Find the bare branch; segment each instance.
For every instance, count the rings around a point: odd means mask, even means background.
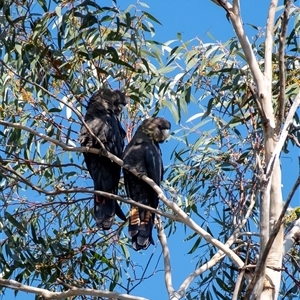
[[[157,219],[157,223],[156,223],[158,235],[159,240],[162,248],[164,260],[165,283],[168,292],[170,300],[174,299],[178,299],[177,295],[174,295],[175,292],[172,283],[171,265],[169,247],[168,248],[167,240],[161,220],[158,216]]]
[[[300,91],[296,96],[287,116],[286,121],[283,128],[280,136],[267,167],[266,173],[267,177],[267,179],[271,178],[272,172],[272,166],[274,165],[275,161],[279,157],[280,153],[288,135],[288,130],[293,121],[293,118],[299,105],[300,105]],[[270,180],[269,183],[270,185]]]
[[[246,34],[243,27],[243,23],[241,19],[240,7],[239,0],[233,0],[233,9],[232,7],[233,14],[231,14],[231,20],[235,31],[240,42],[244,52],[255,82],[260,92],[263,90],[263,83],[264,79],[258,63]]]
[[[275,124],[272,107],[269,103],[271,103],[271,78],[268,82],[261,70],[250,43],[246,34],[243,27],[243,23],[241,19],[240,6],[239,0],[233,0],[232,14],[230,15],[233,26],[239,41],[242,47],[248,64],[250,69],[258,91],[258,99],[262,104],[262,108],[263,114],[262,116],[263,122],[267,124],[265,121],[265,116],[271,128],[275,128]]]
[[[268,16],[267,21],[266,30],[265,51],[265,68],[264,73],[266,81],[264,84],[266,84],[269,93],[271,94],[272,84],[271,86],[272,74],[272,62],[273,44],[274,24],[275,14],[278,2],[278,0],[271,0]]]
[[[280,91],[279,92],[279,111],[277,129],[279,131],[284,118],[285,98],[286,73],[285,64],[285,55],[286,37],[289,18],[289,14],[290,10],[291,0],[286,0],[285,7],[281,24],[281,32],[280,36],[279,53],[279,87]]]
[[[14,280],[0,278],[0,286],[4,286],[12,289],[42,296],[45,299],[66,299],[69,297],[82,295],[88,296],[101,297],[105,297],[111,299],[116,298],[122,300],[149,300],[143,297],[133,296],[126,294],[120,294],[115,292],[95,290],[96,289],[89,289],[79,288],[73,287],[67,291],[61,292],[53,292],[45,289],[39,288],[34,287],[22,284]]]
[[[168,200],[165,196],[160,188],[151,181],[143,176],[142,179],[146,182],[152,186],[157,193],[159,198],[164,202],[164,204],[174,211],[174,212],[180,219],[180,221],[186,225],[201,236],[209,243],[210,243],[221,250],[228,255],[230,259],[234,262],[237,267],[241,267],[243,264],[243,262],[238,255],[237,255],[226,245],[225,245],[218,240],[214,238],[206,231],[190,218],[189,217],[183,210],[179,208],[177,204]]]

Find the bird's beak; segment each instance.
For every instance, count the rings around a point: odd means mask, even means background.
[[[168,129],[165,129],[161,130],[163,134],[163,135],[165,138],[166,140],[168,138],[170,134],[170,130]]]

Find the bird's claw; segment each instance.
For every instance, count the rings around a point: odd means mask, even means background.
[[[98,152],[99,156],[103,156],[107,157],[108,156],[107,151],[106,149],[100,148]]]
[[[147,176],[147,173],[143,172],[139,173],[138,172],[137,177],[140,179],[142,179],[143,176]]]
[[[132,173],[140,179],[145,175],[146,177],[147,175],[147,173],[145,172],[138,172],[136,168],[135,167],[131,167],[130,165],[125,164],[124,163],[123,168]]]

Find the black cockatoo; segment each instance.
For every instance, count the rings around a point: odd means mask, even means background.
[[[89,100],[85,117],[85,122],[91,131],[103,144],[106,150],[118,157],[121,158],[124,145],[125,132],[121,126],[120,122],[120,118],[123,108],[127,104],[124,94],[118,90],[114,91],[107,89],[101,89],[94,94]],[[98,155],[90,153],[84,153],[85,162],[89,172],[94,182],[94,189],[115,194],[117,193],[120,176],[120,167],[105,156]],[[94,214],[98,228],[108,229],[112,226],[115,214],[125,222],[126,218],[119,205],[116,201],[99,195],[94,195]],[[79,141],[82,146],[90,148],[101,148],[96,139],[92,137],[87,128],[83,124],[79,136]]]
[[[156,117],[144,120],[137,130],[132,139],[125,149],[123,156],[125,168],[134,169],[141,175],[146,175],[154,181],[159,186],[163,176],[163,167],[161,151],[159,145],[169,137],[171,124],[170,122],[163,118]],[[147,249],[150,244],[154,244],[152,236],[152,229],[155,215],[149,211],[133,206],[130,211],[129,234],[132,238],[132,245],[135,250]],[[146,183],[128,171],[123,168],[125,185],[127,194],[132,200],[152,207],[157,209],[158,203],[158,197],[156,192]]]

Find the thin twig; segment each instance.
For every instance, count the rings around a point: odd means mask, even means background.
[[[235,288],[233,294],[232,300],[237,300],[239,295],[240,289],[245,272],[245,267],[239,270],[240,271],[237,279],[235,284]],[[246,255],[245,262],[245,266],[247,265],[249,256],[250,240],[248,240],[247,244]]]
[[[300,148],[300,142],[299,142],[297,137],[293,134],[289,134],[288,137],[292,139],[298,148],[299,146]]]
[[[294,101],[292,105],[286,118],[286,121],[283,128],[278,141],[273,152],[268,164],[266,172],[267,179],[271,178],[273,166],[275,162],[275,161],[279,156],[283,146],[285,142],[289,132],[288,130],[290,125],[292,124],[294,115],[295,115],[296,111],[300,104],[300,91],[296,96]]]

